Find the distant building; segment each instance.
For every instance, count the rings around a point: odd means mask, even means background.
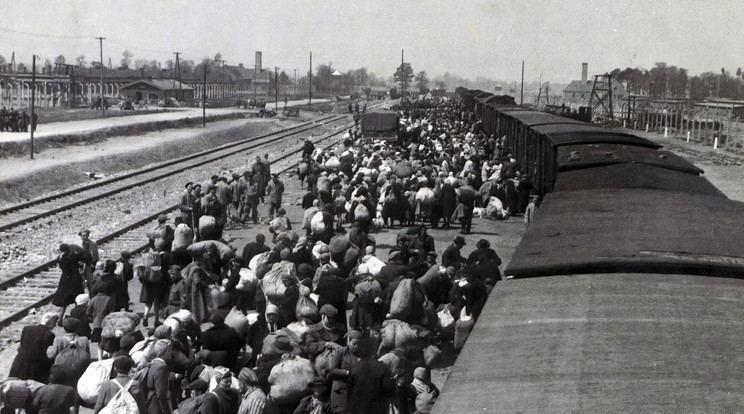
[[[135,102],[142,101],[152,104],[157,104],[158,101],[173,97],[180,102],[190,102],[194,100],[194,89],[191,85],[172,79],[141,79],[128,84],[122,87],[120,91],[121,95]]]
[[[582,63],[582,69],[581,80],[577,80],[571,81],[569,85],[563,90],[563,99],[565,104],[573,109],[577,109],[579,107],[588,105],[591,97],[594,80],[588,80],[588,63]],[[612,79],[612,91],[613,105],[617,109],[620,105],[622,100],[628,98],[628,93],[624,86],[618,80]]]
[[[744,117],[744,102],[740,101],[722,100],[717,101],[710,101],[695,103],[694,108],[698,118],[706,117],[715,118],[726,118],[730,117],[737,118]]]

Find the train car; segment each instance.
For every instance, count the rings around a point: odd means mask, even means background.
[[[433,409],[432,413],[617,413],[744,412],[744,265],[744,203],[730,200],[702,176],[699,168],[651,143],[609,130],[597,131],[582,125],[532,123],[523,133],[553,146],[553,183],[504,272],[509,278],[495,286]],[[530,122],[522,117],[522,126]],[[545,155],[538,160],[551,161]]]
[[[394,111],[380,110],[372,110],[367,112],[362,116],[361,131],[363,136],[377,138],[389,141],[397,141],[400,126],[398,114]]]

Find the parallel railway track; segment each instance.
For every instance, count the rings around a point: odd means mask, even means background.
[[[323,118],[280,131],[232,143],[166,162],[121,176],[0,210],[0,217],[5,217],[0,226],[0,230],[8,231],[38,219],[60,213],[80,205],[92,203],[110,195],[173,175],[225,157],[271,143],[301,133],[310,131],[320,126],[349,119],[345,116],[336,115]],[[31,267],[22,268],[0,281],[0,329],[22,318],[31,310],[50,302],[57,287],[61,272],[56,258]],[[135,254],[144,251],[148,246],[143,235],[144,229],[154,227],[158,216],[176,211],[178,205],[172,205],[122,227],[96,241],[102,253],[101,260],[119,259],[119,251],[128,250]],[[342,129],[320,137],[313,142],[317,144],[346,132]],[[296,149],[276,158],[271,162],[276,163],[301,153]],[[279,172],[290,171],[297,163],[293,163]]]

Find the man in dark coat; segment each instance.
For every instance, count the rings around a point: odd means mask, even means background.
[[[341,346],[343,342],[343,338],[346,330],[335,321],[338,313],[337,309],[331,305],[327,304],[320,308],[321,322],[310,326],[303,337],[302,349],[308,356],[308,358],[312,360],[326,349],[337,345]]]
[[[487,278],[491,278],[497,281],[501,280],[501,276],[499,268],[502,262],[496,251],[490,248],[490,242],[485,239],[480,239],[475,247],[477,247],[468,257],[466,263],[474,266],[473,271],[474,275],[483,280]]]
[[[170,346],[169,341],[160,339],[152,346],[155,352],[156,358],[150,363],[145,380],[145,387],[147,391],[147,414],[170,414],[173,410],[169,393],[169,379],[170,371],[164,359],[170,359]]]
[[[53,364],[53,360],[48,359],[46,354],[47,348],[53,344],[55,336],[52,330],[59,318],[57,314],[52,312],[43,314],[40,325],[27,326],[23,328],[19,345],[19,351],[14,360],[10,369],[9,376],[25,380],[32,379],[43,383],[47,383],[49,378],[50,368]]]
[[[353,414],[388,414],[390,406],[390,401],[389,397],[396,388],[390,370],[387,365],[377,360],[374,354],[374,343],[368,338],[360,340],[359,353],[361,359],[348,370],[335,369],[331,372],[335,378],[345,379],[350,385],[348,410]]]
[[[221,315],[215,314],[210,317],[210,321],[213,325],[204,332],[202,336],[202,348],[212,351],[226,351],[228,355],[228,368],[233,369],[236,367],[237,358],[243,341],[235,329],[225,324],[224,319]]]
[[[461,249],[466,243],[462,236],[457,236],[454,240],[452,244],[448,247],[442,255],[442,265],[445,267],[449,267],[451,266],[458,267],[466,261],[464,257],[461,256],[460,251]]]
[[[269,251],[271,249],[265,243],[265,235],[261,233],[256,235],[256,241],[251,243],[246,244],[242,252],[242,257],[244,265],[248,265],[253,257],[259,254]]]
[[[315,292],[319,295],[317,305],[322,308],[326,304],[332,305],[335,309],[346,309],[346,304],[348,297],[348,289],[346,280],[340,277],[338,268],[331,268],[323,275],[317,285]],[[346,312],[337,312],[336,322],[346,327]]]
[[[456,207],[457,201],[457,196],[456,192],[454,188],[451,184],[445,182],[441,187],[439,203],[441,205],[443,222],[443,228],[450,228],[450,218],[454,212]]]

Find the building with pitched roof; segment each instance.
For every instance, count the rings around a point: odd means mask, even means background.
[[[120,91],[121,95],[135,102],[144,101],[151,104],[157,104],[158,101],[168,98],[174,98],[180,102],[190,102],[194,100],[194,89],[190,84],[184,83],[174,79],[141,79],[123,86]]]

